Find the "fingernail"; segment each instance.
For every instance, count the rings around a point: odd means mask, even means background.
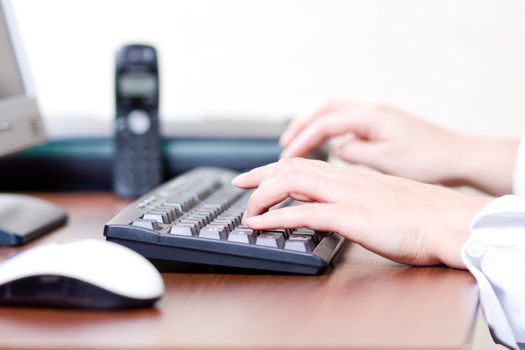
[[[246,175],[246,173],[243,173],[238,175],[230,182],[235,185],[236,185],[237,182],[243,179]]]

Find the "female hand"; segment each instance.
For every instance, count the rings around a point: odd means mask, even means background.
[[[398,262],[416,265],[433,265],[442,263],[452,267],[465,268],[460,257],[460,248],[469,236],[469,224],[477,212],[489,202],[492,198],[468,195],[437,186],[424,184],[367,170],[338,167],[324,162],[297,158],[288,158],[272,164],[255,169],[234,179],[233,184],[242,188],[256,188],[247,205],[244,222],[254,229],[309,227],[318,230],[336,232],[374,252]],[[311,203],[268,211],[269,208],[288,197]]]
[[[470,185],[496,195],[510,193],[512,185],[512,175],[518,142],[514,140],[498,140],[462,135],[433,125],[392,107],[349,100],[343,100],[328,103],[316,113],[294,120],[282,136],[281,143],[284,148],[282,157],[304,156],[330,138],[345,135],[333,145],[333,152],[342,159],[352,163],[364,164],[384,173],[404,177],[423,182],[453,185]]]

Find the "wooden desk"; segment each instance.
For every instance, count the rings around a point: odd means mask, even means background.
[[[350,245],[338,265],[326,275],[311,277],[305,276],[171,273],[163,275],[168,290],[155,309],[133,311],[103,312],[0,308],[0,349],[209,349],[424,349],[462,349],[469,345],[478,300],[475,282],[468,272],[444,268],[413,268],[393,263],[368,252],[356,245]],[[27,247],[51,241],[91,237],[102,238],[103,224],[128,203],[103,193],[59,193],[38,195],[67,208],[70,214],[69,224],[55,232],[32,243]],[[0,256],[4,257],[17,249],[0,248]]]

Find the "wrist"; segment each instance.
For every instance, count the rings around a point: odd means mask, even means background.
[[[456,138],[455,147],[456,151],[453,157],[453,164],[449,165],[452,172],[450,183],[474,187],[480,190],[493,195],[500,195],[507,194],[512,192],[512,177],[516,159],[517,150],[519,141],[510,139],[498,139],[470,136],[458,135]]]
[[[435,246],[435,255],[439,261],[448,266],[454,268],[467,269],[461,257],[461,249],[470,236],[470,227],[472,222],[479,212],[491,202],[495,198],[486,196],[475,196],[458,193],[459,198],[448,209],[449,215],[443,217],[446,222],[443,228],[443,232],[438,235],[439,239]]]

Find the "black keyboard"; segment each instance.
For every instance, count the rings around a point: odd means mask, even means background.
[[[320,274],[326,269],[342,246],[344,239],[336,233],[320,232],[305,228],[254,231],[240,222],[248,199],[252,191],[241,190],[232,185],[231,180],[239,173],[219,168],[198,168],[176,177],[138,199],[119,213],[105,225],[104,234],[108,240],[124,245],[138,252],[163,269],[171,265],[176,266],[179,262],[304,274]],[[289,199],[279,204],[279,206],[300,205],[300,203]]]

